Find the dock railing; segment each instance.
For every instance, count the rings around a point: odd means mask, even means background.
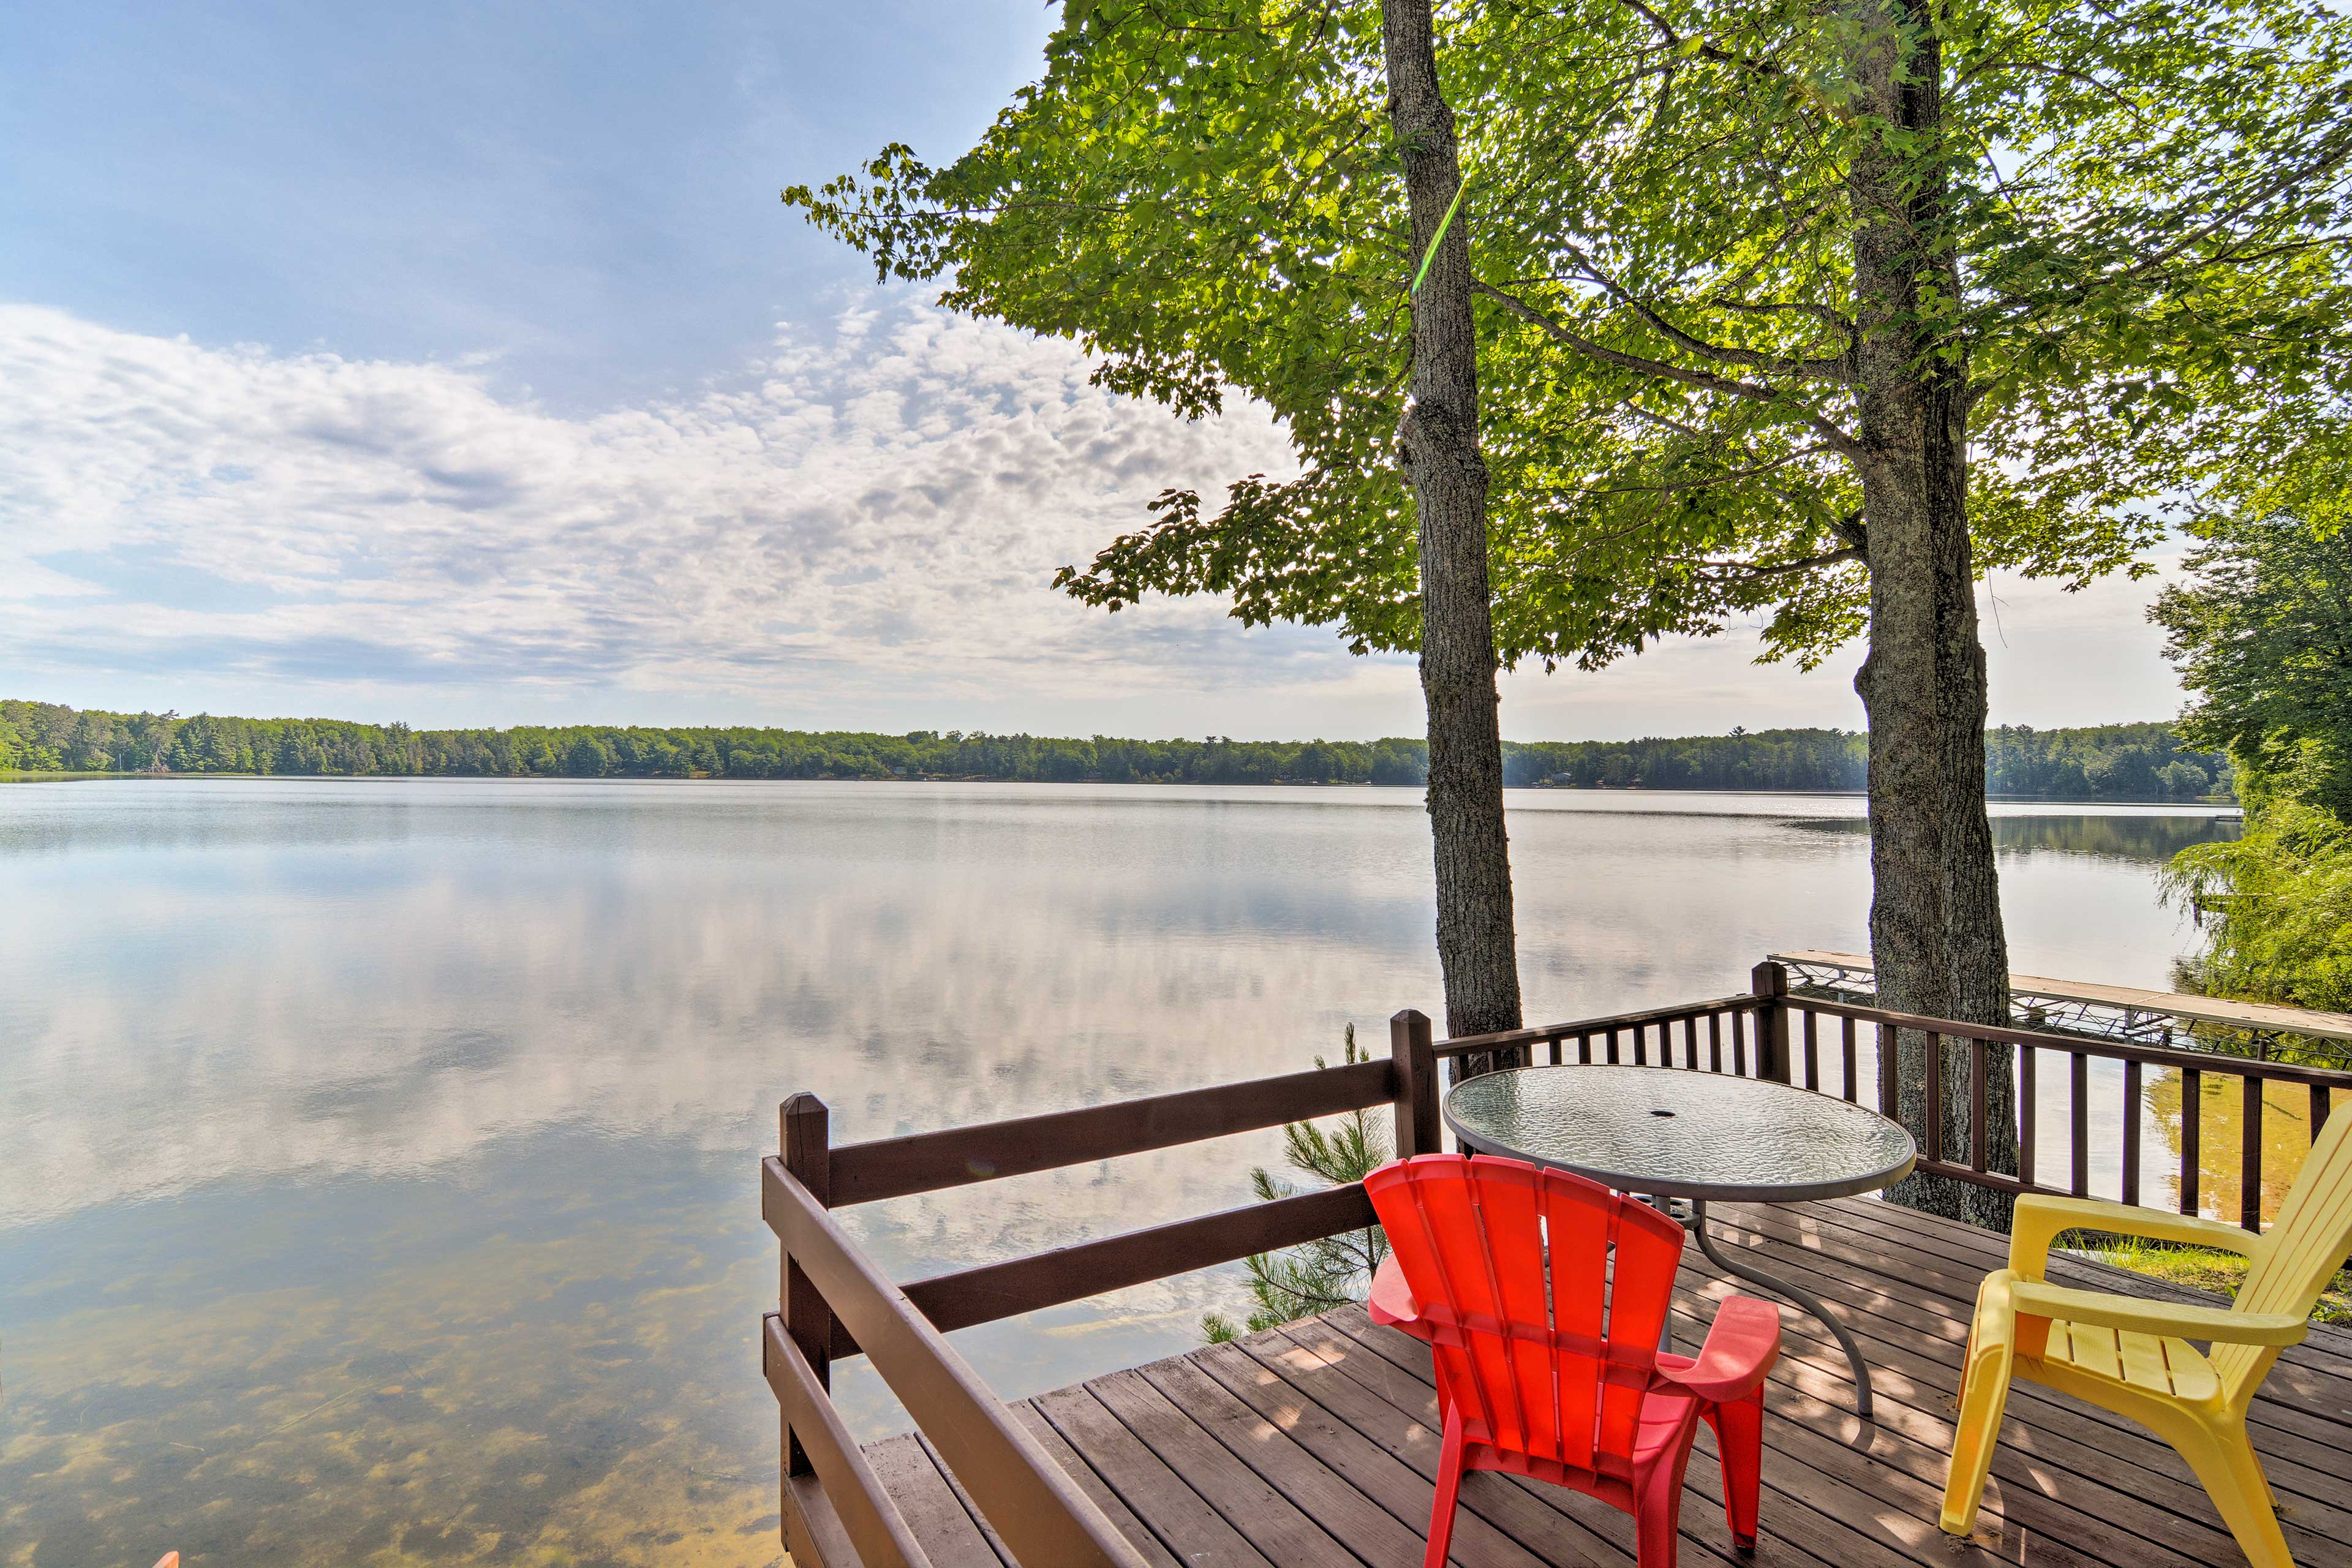
[[[783,1245],[781,1310],[763,1325],[763,1368],[783,1410],[784,1540],[800,1568],[861,1563],[920,1567],[924,1561],[903,1521],[848,1437],[827,1394],[831,1362],[863,1352],[1018,1561],[1139,1568],[1143,1560],[944,1340],[946,1332],[1376,1224],[1360,1183],[1078,1244],[895,1287],[838,1228],[832,1209],[1130,1154],[1394,1103],[1399,1149],[1408,1153],[1438,1150],[1435,1062],[1426,1017],[1400,1015],[1392,1058],[944,1131],[832,1148],[826,1107],[812,1094],[795,1094],[781,1110],[782,1152],[762,1162],[763,1215]]]
[[[1926,1075],[1919,1170],[2011,1193],[2036,1192],[2090,1196],[2092,1060],[2120,1062],[2120,1202],[2141,1205],[2144,1176],[2143,1133],[2148,1068],[2175,1070],[2180,1080],[2176,1198],[2179,1213],[2200,1213],[2205,1079],[2236,1080],[2239,1104],[2240,1181],[2238,1224],[2260,1231],[2266,1142],[2263,1128],[2269,1087],[2295,1085],[2307,1090],[2309,1132],[2315,1137],[2331,1114],[2333,1092],[2352,1092],[2352,1072],[2178,1047],[2139,1046],[2015,1028],[1969,1025],[1836,1002],[1791,996],[1783,1005],[1801,1021],[1807,1087],[1818,1087],[1821,1020],[1835,1021],[1844,1071],[1842,1093],[1853,1100],[1854,1030],[1864,1023],[1875,1028],[1882,1110],[1894,1102],[1895,1052],[1889,1031],[1918,1030],[1947,1071]],[[1989,1168],[1987,1088],[1994,1051],[2011,1053],[2020,1112],[2018,1169],[2012,1173]],[[2065,1175],[2059,1183],[2044,1180],[2038,1080],[2045,1059],[2065,1072]],[[1957,1147],[1947,1147],[1944,1094],[1955,1077],[1966,1085],[1965,1137]]]
[[[2352,1015],[2301,1007],[2012,973],[2010,978],[2012,1026],[2029,1030],[2111,1039],[2128,1045],[2158,1046],[2283,1059],[2329,1068],[2352,1069]],[[1788,967],[1798,993],[1866,1006],[1874,1002],[1875,965],[1866,955],[1816,950],[1774,952],[1767,957]]]
[[[795,1094],[781,1107],[781,1152],[762,1161],[762,1214],[782,1245],[779,1309],[763,1322],[762,1363],[782,1414],[783,1536],[798,1568],[929,1568],[923,1553],[830,1400],[832,1363],[864,1353],[1010,1553],[1021,1563],[1139,1568],[1143,1561],[1090,1498],[944,1339],[948,1332],[1376,1224],[1361,1184],[1350,1184],[980,1266],[901,1286],[892,1283],[838,1226],[835,1209],[1141,1152],[1391,1104],[1400,1156],[1441,1151],[1441,1062],[1517,1049],[1530,1062],[1600,1061],[1765,1078],[1892,1110],[1897,1102],[1895,1031],[1918,1030],[1948,1072],[1927,1075],[1919,1169],[2007,1192],[2089,1193],[2089,1061],[2123,1064],[2122,1201],[2140,1203],[2141,1108],[2150,1066],[2182,1074],[2179,1208],[2197,1212],[2202,1079],[2238,1078],[2243,1121],[2242,1225],[2259,1230],[2264,1089],[2276,1083],[2306,1087],[2315,1136],[2352,1072],[1923,1017],[1790,994],[1787,969],[1767,962],[1743,994],[1503,1033],[1433,1041],[1429,1018],[1411,1009],[1393,1017],[1388,1058],[961,1128],[833,1147],[827,1109],[814,1094]],[[2013,1052],[2021,1115],[2016,1173],[1990,1169],[1987,1087],[1994,1051]],[[2068,1076],[2065,1181],[2043,1183],[2036,1091],[2042,1060],[2055,1052]],[[1947,1146],[1943,1098],[1948,1077],[1967,1084],[1967,1135]],[[1876,1071],[1861,1070],[1861,1029],[1871,1027]]]

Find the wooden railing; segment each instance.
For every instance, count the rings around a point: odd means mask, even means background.
[[[1433,1051],[1440,1059],[1521,1051],[1532,1065],[1548,1056],[1549,1066],[1569,1062],[1667,1066],[1788,1080],[1782,1069],[1786,1036],[1773,1033],[1786,984],[1781,971],[1782,994],[1768,990],[1780,965],[1759,966],[1756,991],[1677,1005],[1479,1036],[1455,1037],[1435,1045]],[[1683,1061],[1673,1060],[1678,1029]]]
[[[2259,1228],[2263,1088],[2277,1082],[2308,1085],[2314,1133],[2331,1110],[2331,1090],[2352,1092],[2352,1073],[1932,1019],[1790,994],[1787,971],[1769,962],[1756,968],[1748,992],[1698,1002],[1437,1043],[1419,1011],[1394,1016],[1388,1059],[834,1148],[824,1103],[799,1093],[781,1108],[781,1154],[762,1161],[762,1214],[783,1245],[780,1308],[762,1327],[762,1368],[782,1412],[784,1539],[798,1568],[929,1568],[918,1544],[829,1399],[831,1363],[863,1353],[906,1408],[994,1531],[1021,1563],[1138,1568],[1143,1560],[945,1340],[948,1332],[1375,1224],[1360,1183],[1102,1238],[896,1286],[840,1230],[833,1209],[1118,1157],[1390,1103],[1400,1156],[1441,1151],[1440,1063],[1465,1057],[1612,1063],[1766,1078],[1861,1101],[1869,1086],[1882,1111],[1897,1106],[1895,1032],[1918,1030],[1936,1059],[1967,1052],[1965,1158],[1945,1145],[1945,1073],[1927,1075],[1920,1170],[2002,1190],[2088,1193],[2088,1061],[2105,1058],[2124,1064],[2124,1201],[2138,1203],[2142,1073],[2150,1065],[2178,1068],[2184,1079],[2180,1208],[2197,1207],[2200,1080],[2209,1074],[2239,1077],[2248,1124],[2243,1223]],[[2039,1182],[2035,1082],[2042,1057],[2065,1057],[2072,1099],[2067,1184]],[[2021,1106],[2019,1170],[1991,1169],[1988,1086],[1993,1050],[2014,1050]],[[1859,1029],[1871,1026],[1878,1071],[1860,1070]]]
[[[2241,1109],[2239,1224],[2250,1230],[2261,1230],[2266,1089],[2276,1083],[2306,1089],[2310,1133],[2315,1138],[2331,1113],[2334,1091],[2352,1092],[2352,1072],[2175,1047],[2146,1047],[2007,1027],[1971,1025],[1824,1000],[1791,996],[1780,1005],[1802,1020],[1808,1088],[1816,1086],[1820,1020],[1837,1020],[1847,1068],[1844,1098],[1855,1099],[1852,1070],[1855,1028],[1865,1023],[1877,1030],[1881,1110],[1892,1104],[1898,1056],[1891,1032],[1917,1031],[1925,1039],[1925,1058],[1939,1060],[1945,1070],[1924,1075],[1925,1110],[1914,1130],[1921,1143],[1920,1171],[2012,1193],[2039,1192],[2080,1196],[2090,1195],[2090,1062],[2120,1062],[2120,1201],[2140,1205],[2144,1173],[2142,1119],[2148,1067],[2174,1069],[2181,1078],[2177,1200],[2179,1213],[2200,1212],[2202,1089],[2207,1078],[2235,1079]],[[1994,1051],[2011,1055],[2019,1110],[2017,1168],[2012,1173],[1990,1168],[1988,1088]],[[2056,1058],[2066,1073],[2066,1173],[2063,1184],[2042,1180],[2039,1080],[2044,1058]],[[1958,1147],[1948,1147],[1946,1094],[1956,1079],[1965,1086]]]
[[[2204,1085],[2208,1079],[2235,1079],[2240,1110],[2239,1224],[2259,1231],[2264,1166],[2263,1121],[2270,1085],[2305,1088],[2314,1138],[2332,1112],[2334,1093],[2352,1094],[2352,1072],[2242,1056],[1952,1021],[1790,993],[1786,968],[1769,961],[1755,968],[1750,993],[1666,1008],[1446,1041],[1435,1048],[1441,1058],[1520,1048],[1551,1062],[1621,1062],[1755,1076],[1826,1092],[1896,1115],[1897,1032],[1912,1032],[1920,1062],[1933,1056],[1945,1070],[1923,1076],[1923,1111],[1907,1121],[1920,1143],[1919,1171],[2006,1192],[2090,1196],[2092,1060],[2120,1063],[2120,1201],[2140,1205],[2144,1182],[2142,1116],[2151,1066],[2180,1074],[2181,1100],[2176,1195],[2180,1213],[2200,1213]],[[2067,1075],[2063,1180],[2044,1181],[2039,1079],[2046,1059],[2055,1058]],[[2016,1170],[1994,1168],[1990,1087],[1996,1051],[2009,1055],[2019,1109]],[[1872,1028],[1875,1097],[1865,1101],[1857,1032]]]
[[[785,1542],[799,1568],[924,1563],[897,1510],[845,1433],[827,1394],[832,1361],[863,1353],[907,1408],[992,1528],[1023,1563],[1139,1565],[1143,1561],[943,1340],[946,1332],[1376,1224],[1360,1183],[1079,1244],[894,1287],[838,1229],[831,1209],[1135,1153],[1391,1103],[1397,1107],[1397,1148],[1407,1153],[1437,1151],[1437,1077],[1428,1020],[1416,1013],[1398,1016],[1391,1058],[975,1126],[832,1148],[825,1106],[812,1095],[796,1095],[782,1108],[782,1155],[762,1162],[763,1213],[784,1247],[781,1311],[766,1321],[763,1368],[783,1410]]]

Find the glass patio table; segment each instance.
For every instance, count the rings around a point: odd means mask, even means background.
[[[1814,1091],[1767,1080],[1642,1065],[1529,1067],[1482,1075],[1456,1085],[1444,1099],[1444,1118],[1466,1149],[1556,1167],[1653,1200],[1683,1199],[1690,1205],[1685,1225],[1706,1257],[1721,1271],[1784,1297],[1829,1328],[1851,1363],[1862,1417],[1873,1415],[1870,1376],[1855,1340],[1812,1293],[1726,1254],[1707,1233],[1708,1201],[1783,1203],[1856,1194],[1883,1188],[1910,1173],[1917,1155],[1913,1139],[1902,1126],[1864,1107]]]

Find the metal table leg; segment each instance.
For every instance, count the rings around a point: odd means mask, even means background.
[[[1826,1326],[1836,1339],[1848,1360],[1855,1383],[1857,1414],[1865,1420],[1873,1418],[1872,1386],[1868,1369],[1856,1341],[1843,1326],[1829,1314],[1820,1298],[1769,1273],[1735,1260],[1715,1244],[1706,1228],[1706,1205],[1703,1200],[1693,1200],[1687,1226],[1705,1256],[1723,1273],[1763,1288],[1787,1299]]]

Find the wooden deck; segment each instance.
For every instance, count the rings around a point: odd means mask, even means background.
[[[2159,1568],[2238,1564],[2244,1560],[2184,1466],[2140,1428],[2032,1384],[2018,1384],[1976,1540],[1956,1542],[1935,1526],[1969,1308],[1980,1276],[2003,1259],[2001,1238],[1872,1200],[1775,1206],[1713,1207],[1717,1234],[1761,1248],[1763,1265],[1843,1303],[1874,1367],[1880,1419],[1868,1427],[1851,1414],[1852,1386],[1835,1343],[1811,1318],[1784,1310],[1784,1356],[1770,1383],[1760,1550],[1744,1560],[1729,1551],[1710,1438],[1702,1433],[1682,1517],[1685,1562],[1850,1568],[2008,1563]],[[1438,1448],[1434,1393],[1424,1347],[1349,1310],[1023,1401],[1014,1412],[1150,1561],[1163,1567],[1418,1568]],[[2272,1373],[2252,1415],[2289,1543],[2304,1568],[2352,1568],[2352,1335],[2318,1329]],[[1566,1490],[1486,1473],[1465,1479],[1452,1561],[1467,1568],[1632,1563],[1630,1519]],[[1012,1563],[923,1439],[910,1434],[867,1446],[868,1460],[938,1568]],[[1686,1350],[1728,1286],[1686,1248],[1675,1334]],[[2162,1286],[2080,1263],[2053,1269],[2066,1281],[2164,1295]]]

